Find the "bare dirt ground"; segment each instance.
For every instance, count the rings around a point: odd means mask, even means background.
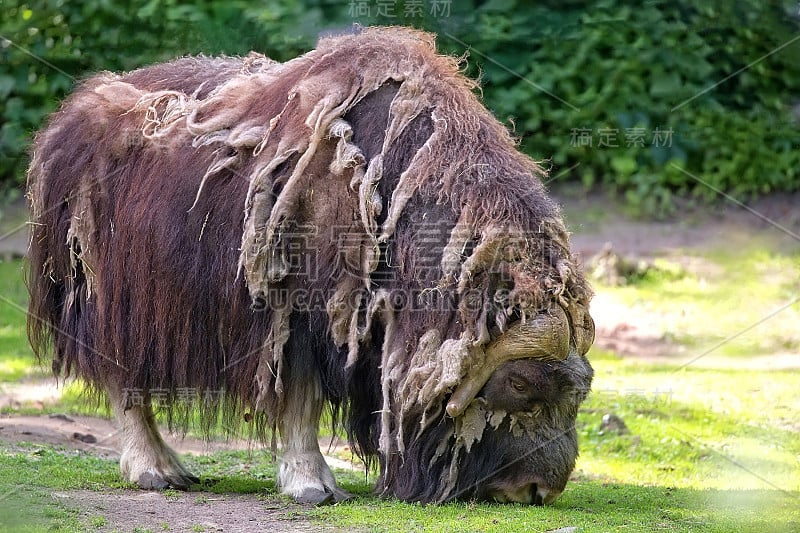
[[[583,195],[561,190],[553,194],[564,206],[575,252],[586,262],[606,246],[627,257],[638,258],[669,257],[693,270],[711,268],[699,261],[689,252],[726,246],[744,247],[756,242],[778,252],[796,252],[800,246],[800,194],[776,196],[761,200],[745,208],[730,203],[710,209],[689,210],[669,221],[633,221],[623,215],[619,206],[598,195]],[[98,492],[82,490],[60,492],[53,495],[63,504],[79,509],[83,520],[88,524],[91,517],[103,516],[106,521],[97,531],[132,531],[135,527],[160,531],[166,525],[173,531],[276,531],[320,531],[321,527],[306,520],[297,511],[303,509],[275,495],[217,495],[206,493],[184,493],[168,499],[162,493],[122,490]],[[10,443],[35,442],[81,450],[111,459],[119,458],[119,438],[113,423],[104,419],[75,416],[1,416],[0,421],[0,440]],[[597,326],[597,346],[625,355],[646,358],[656,358],[679,354],[681,349],[660,336],[656,317],[631,312],[617,302],[598,294],[591,305]],[[61,394],[52,379],[0,387],[0,406],[24,404],[43,405],[56,401]],[[5,209],[5,216],[0,217],[0,258],[22,256],[27,248],[27,229],[20,219],[24,219],[24,206],[20,203]],[[247,442],[236,441],[207,443],[199,440],[165,433],[166,441],[181,453],[203,454],[222,449],[240,449],[249,447]],[[747,360],[744,364],[764,368],[792,368],[798,365],[797,354],[775,354],[768,358]],[[341,469],[353,466],[330,456],[329,463]],[[331,449],[325,441],[322,450]]]
[[[800,249],[800,193],[776,194],[740,205],[736,199],[712,206],[678,208],[679,213],[666,220],[635,220],[625,214],[625,208],[615,201],[596,193],[584,194],[564,187],[553,192],[555,199],[562,205],[568,227],[572,233],[571,240],[574,252],[587,259],[598,252],[609,242],[615,251],[627,256],[644,257],[670,255],[684,251],[693,251],[728,247],[732,249],[743,246],[750,247],[754,243],[776,251],[792,252]]]
[[[86,490],[56,492],[53,496],[62,504],[81,509],[83,516],[88,522],[92,517],[103,516],[106,522],[100,527],[90,527],[95,531],[158,531],[183,532],[202,531],[209,532],[220,531],[250,533],[277,532],[300,532],[337,531],[318,524],[312,524],[298,513],[303,508],[276,497],[257,497],[245,495],[205,495],[198,497],[196,493],[183,493],[166,498],[161,493],[149,491],[114,490],[99,492]]]
[[[121,453],[120,436],[113,421],[94,417],[57,414],[51,415],[0,415],[0,440],[8,442],[33,442],[58,446],[89,452],[99,457],[111,459],[118,459]],[[247,441],[215,441],[209,442],[164,431],[163,435],[168,444],[181,453],[198,455],[212,453],[216,451],[247,449],[249,445]],[[6,391],[0,399],[13,402],[16,390],[12,388]]]

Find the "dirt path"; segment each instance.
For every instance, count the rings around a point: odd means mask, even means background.
[[[0,441],[12,443],[27,441],[65,447],[88,452],[103,458],[119,459],[121,449],[119,433],[112,421],[93,417],[56,414],[35,416],[0,415]],[[162,435],[167,443],[180,453],[198,455],[207,454],[222,450],[242,450],[252,446],[246,441],[235,440],[229,441],[206,441],[163,431]]]
[[[669,220],[634,220],[624,214],[625,207],[601,194],[585,194],[571,187],[563,187],[553,191],[553,195],[562,206],[571,235],[573,250],[586,265],[606,247],[633,263],[640,259],[667,258],[693,273],[713,278],[724,274],[718,266],[702,257],[705,252],[726,250],[744,253],[753,249],[764,250],[777,254],[797,254],[800,250],[800,193],[773,195],[759,199],[744,206],[730,199],[712,207],[686,208]],[[669,359],[670,364],[682,364],[696,356],[663,336],[663,317],[656,312],[635,311],[601,291],[592,300],[591,307],[597,330],[595,343],[597,347],[625,356],[654,361]],[[796,353],[777,353],[769,355],[737,359],[708,356],[693,366],[700,367],[739,369],[787,369],[800,368],[800,356]]]
[[[20,199],[10,204],[0,206],[0,259],[9,259],[22,256],[26,253],[29,240],[29,230],[27,222],[28,215],[24,199]]]
[[[585,194],[569,186],[552,191],[554,198],[561,204],[571,235],[573,251],[586,259],[600,251],[609,242],[615,251],[627,256],[646,257],[680,254],[687,251],[702,251],[710,249],[748,249],[757,246],[779,253],[797,253],[800,249],[800,193],[773,195],[759,199],[744,206],[729,201],[713,206],[679,208],[679,213],[667,220],[637,220],[625,215],[625,206],[598,193]]]
[[[222,495],[202,493],[181,493],[167,497],[159,492],[124,490],[109,490],[101,492],[80,490],[53,493],[54,498],[65,506],[81,509],[81,521],[87,524],[87,528],[98,532],[113,531],[168,531],[172,532],[221,531],[243,533],[342,531],[311,522],[298,513],[304,509],[279,497],[262,497],[243,495]]]

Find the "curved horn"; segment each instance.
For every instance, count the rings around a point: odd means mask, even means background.
[[[574,338],[573,341],[578,354],[583,356],[587,353],[594,341],[595,335],[595,325],[593,320],[588,311],[587,306],[577,303],[575,303],[567,309],[569,316],[571,326],[571,330]]]
[[[446,408],[447,414],[452,417],[460,415],[480,391],[498,367],[509,360],[531,358],[543,361],[562,361],[568,357],[570,349],[570,330],[566,312],[557,304],[549,313],[542,313],[526,323],[518,322],[513,325],[487,347],[485,363],[473,373],[465,377],[452,394]]]

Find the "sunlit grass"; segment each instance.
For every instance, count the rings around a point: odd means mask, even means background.
[[[3,381],[11,382],[18,381],[25,378],[43,377],[47,375],[45,371],[32,363],[30,355],[22,355],[16,356],[7,352],[8,354],[0,360],[0,373],[3,377]]]
[[[52,497],[53,490],[84,489],[100,490],[132,486],[121,481],[115,462],[98,458],[86,453],[34,444],[17,444],[12,448],[0,442],[0,495],[2,499],[0,506],[0,531],[80,531],[84,529],[78,520],[76,510],[66,507]]]
[[[30,346],[27,341],[26,330],[27,291],[22,281],[22,261],[18,260],[11,261],[0,261],[0,382],[7,381],[16,381],[25,377],[37,377],[43,375],[43,371],[35,363]]]
[[[723,489],[743,487],[800,491],[800,435],[796,417],[800,410],[800,375],[794,371],[734,371],[676,370],[621,363],[606,359],[595,361],[596,378],[593,390],[579,418],[579,425],[584,445],[578,468],[584,474],[621,482],[634,482],[692,488],[712,488]],[[623,418],[630,429],[630,435],[616,436],[602,435],[599,431],[600,421],[605,413],[614,413]]]

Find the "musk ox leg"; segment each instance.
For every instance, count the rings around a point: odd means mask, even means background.
[[[282,442],[283,454],[280,465],[278,480],[282,493],[289,496],[299,503],[319,505],[331,504],[348,499],[351,495],[337,486],[335,479],[320,450],[318,440],[319,423],[324,401],[318,375],[313,372],[304,372],[302,377],[297,375],[300,369],[294,369],[290,385],[286,391],[284,412],[278,425]]]
[[[176,453],[162,439],[157,426],[151,406],[147,400],[141,405],[132,405],[123,388],[108,385],[107,390],[115,412],[121,434],[122,453],[120,460],[120,469],[123,477],[145,489],[165,489],[170,487],[186,491],[192,484],[199,483],[199,479],[191,474],[181,463]]]

